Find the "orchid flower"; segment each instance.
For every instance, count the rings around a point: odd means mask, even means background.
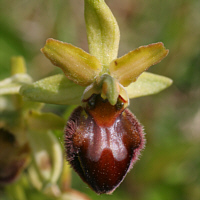
[[[129,103],[129,99],[157,93],[168,87],[172,84],[172,80],[166,77],[150,73],[145,71],[151,66],[158,63],[167,56],[168,51],[161,42],[156,43],[140,47],[119,58],[117,58],[120,37],[118,25],[111,11],[103,0],[85,0],[85,17],[89,48],[89,53],[71,44],[62,42],[54,39],[48,39],[45,45],[41,50],[48,59],[55,65],[62,69],[65,74],[59,74],[42,79],[32,84],[26,84],[21,87],[20,92],[26,100],[48,103],[68,105],[79,104],[70,117],[65,128],[65,143],[67,160],[82,179],[85,182],[98,194],[106,193],[111,194],[123,180],[134,164],[145,144],[144,134],[142,126],[128,108]]]

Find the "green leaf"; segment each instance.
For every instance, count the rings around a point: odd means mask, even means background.
[[[52,39],[48,39],[45,46],[41,50],[48,59],[55,65],[61,68],[67,77],[75,83],[78,84],[82,86],[86,86],[92,83],[93,82],[95,77],[100,73],[101,69],[101,65],[98,59],[95,57],[87,53],[81,49],[70,44],[59,41]]]
[[[81,100],[81,97],[83,93],[85,88],[76,84],[68,79],[62,74],[56,74],[58,75],[51,76],[38,81],[32,84],[22,86],[20,90],[21,95],[23,95],[25,100],[34,101],[53,104],[60,104],[67,105],[71,104],[72,105],[76,104],[80,104]]]
[[[137,80],[138,76],[143,72],[149,68],[151,66],[160,62],[163,58],[167,56],[168,52],[165,48],[163,44],[164,43],[159,42],[158,43],[152,44],[146,46],[142,46],[117,59],[113,60],[110,64],[110,71],[111,75],[118,79],[121,84],[126,87],[127,86],[131,83]]]
[[[103,66],[107,67],[111,61],[117,57],[119,44],[120,34],[117,22],[112,13],[104,1],[105,0],[85,0],[85,17],[87,32],[89,48],[90,53],[98,58]],[[106,72],[106,69],[103,69],[103,73]]]
[[[62,130],[66,123],[64,119],[52,113],[42,113],[34,110],[30,110],[28,113],[27,118],[27,124],[29,127],[29,129],[37,131],[57,129],[61,129]]]
[[[16,74],[12,76],[1,81],[0,82],[0,95],[17,94],[19,93],[19,90],[22,85],[26,83],[31,83],[32,81],[31,77],[29,75],[25,74]]]
[[[166,77],[158,75],[152,74],[153,73],[143,72],[139,77],[136,82],[131,83],[127,88],[126,86],[127,93],[128,91],[129,98],[134,98],[148,95],[155,94],[163,90],[168,87],[172,84],[172,80]]]

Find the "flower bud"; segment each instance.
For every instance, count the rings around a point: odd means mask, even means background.
[[[67,158],[71,165],[83,180],[85,182],[98,194],[107,193],[112,193],[124,179],[128,171],[132,168],[133,164],[137,159],[140,151],[144,146],[144,141],[145,143],[142,127],[133,114],[128,109],[124,109],[125,100],[119,95],[116,105],[111,105],[107,99],[103,99],[100,94],[93,94],[87,101],[85,108],[81,107],[76,108],[69,119],[65,131],[65,143]]]
[[[29,147],[27,143],[21,146],[18,143],[14,135],[6,130],[0,128],[0,145],[1,149],[0,154],[0,184],[7,184],[13,182],[18,177],[21,172],[26,166],[28,162],[29,158],[30,151]]]

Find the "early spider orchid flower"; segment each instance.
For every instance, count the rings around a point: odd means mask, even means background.
[[[160,42],[140,47],[117,59],[119,40],[119,29],[116,20],[103,0],[85,0],[85,16],[90,54],[70,44],[62,42],[52,39],[48,39],[42,51],[47,58],[55,65],[61,68],[66,76],[59,74],[38,81],[30,85],[26,85],[21,88],[21,94],[28,100],[59,104],[82,104],[74,110],[69,119],[65,128],[65,143],[67,159],[71,165],[81,178],[85,182],[98,194],[106,193],[110,194],[118,187],[134,164],[145,144],[143,128],[136,118],[127,107],[129,104],[129,99],[156,93],[168,87],[172,83],[171,79],[150,73],[145,72],[149,67],[161,61],[168,53],[163,44]]]

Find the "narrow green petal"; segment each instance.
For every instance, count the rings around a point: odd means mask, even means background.
[[[131,83],[137,80],[138,76],[143,72],[149,68],[151,66],[160,62],[163,58],[167,56],[168,52],[165,48],[163,44],[164,43],[159,42],[158,43],[152,44],[146,46],[142,46],[137,49],[134,50],[125,55],[120,58],[113,60],[110,65],[110,71],[113,76],[118,79],[121,84],[126,87],[127,86]]]
[[[53,104],[60,104],[67,105],[71,104],[72,105],[76,104],[80,104],[81,100],[81,97],[84,91],[85,87],[80,86],[76,84],[68,79],[62,74],[56,74],[58,75],[51,76],[38,81],[32,84],[23,85],[20,90],[21,95],[23,95],[25,99],[25,100],[34,101]]]
[[[163,76],[152,74],[153,73],[143,72],[139,77],[136,82],[131,83],[126,89],[128,93],[129,98],[135,98],[148,95],[155,94],[165,89],[171,85],[172,84],[172,80],[169,78]]]
[[[22,85],[26,83],[31,83],[32,81],[31,77],[29,75],[25,74],[16,74],[12,76],[1,81],[0,82],[0,95],[17,94],[19,93],[19,90]]]
[[[120,34],[117,22],[112,13],[104,1],[105,0],[85,0],[85,17],[87,32],[89,46],[89,50],[92,55],[96,56],[105,67],[110,65],[109,64],[113,59],[117,58],[119,44]],[[104,73],[107,69],[103,69]]]
[[[48,130],[52,129],[50,130],[58,129],[63,130],[63,128],[65,125],[65,120],[62,118],[52,113],[43,113],[36,111],[32,110],[28,112],[27,119],[27,124],[29,128],[29,129],[37,131]]]
[[[100,73],[101,69],[101,65],[98,59],[95,57],[87,53],[81,49],[74,46],[70,44],[59,41],[52,39],[48,39],[45,46],[41,50],[48,59],[55,65],[61,68],[67,77],[75,83],[78,84],[82,86],[86,86],[92,83],[95,77]]]

